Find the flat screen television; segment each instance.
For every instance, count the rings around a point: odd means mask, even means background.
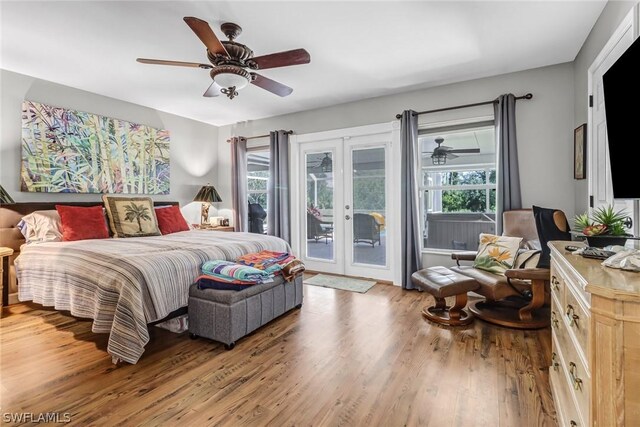
[[[603,76],[603,85],[610,164],[614,199],[640,199],[640,175],[637,171],[640,167],[640,157],[636,154],[640,146],[640,101],[640,37],[631,45]]]

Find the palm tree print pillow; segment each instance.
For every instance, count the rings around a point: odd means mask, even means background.
[[[504,275],[506,270],[513,268],[515,258],[521,243],[523,239],[518,237],[510,237],[480,233],[480,242],[476,258],[473,267],[491,272],[495,274]]]
[[[103,200],[109,220],[109,224],[114,237],[136,237],[157,236],[161,235],[153,206],[153,201],[147,197],[115,197],[104,195]]]

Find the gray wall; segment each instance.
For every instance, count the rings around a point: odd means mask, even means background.
[[[588,69],[620,24],[622,20],[637,3],[636,1],[609,1],[591,31],[573,63],[574,81],[574,128],[588,121],[588,95],[590,91],[588,84]],[[574,180],[575,209],[578,214],[588,209],[588,180]],[[587,174],[591,173],[587,169]]]
[[[537,205],[562,209],[570,219],[574,213],[573,152],[574,92],[572,63],[557,65],[443,86],[412,92],[376,98],[319,109],[221,127],[219,131],[218,174],[218,188],[224,201],[221,214],[227,215],[231,204],[231,178],[230,149],[225,140],[233,135],[251,136],[263,134],[275,129],[292,129],[299,134],[379,123],[395,120],[395,115],[405,109],[425,110],[494,99],[501,94],[510,92],[520,95],[530,92],[535,96],[531,101],[519,101],[517,105],[517,124],[523,200],[524,206]],[[430,115],[421,116],[421,122],[426,123],[493,115],[492,107],[480,107]],[[452,265],[450,255],[423,254],[423,265]]]
[[[177,200],[183,207],[191,202],[200,187],[208,182],[213,183],[217,177],[216,164],[218,133],[217,127],[126,102],[4,70],[0,70],[1,103],[0,108],[0,182],[16,201],[91,201],[101,199],[99,194],[74,194],[32,193],[20,192],[21,130],[21,105],[23,100],[37,101],[55,106],[70,108],[166,129],[170,130],[171,146],[171,186],[170,195],[160,196],[152,196],[154,200]],[[197,203],[183,209],[189,220],[199,220]]]

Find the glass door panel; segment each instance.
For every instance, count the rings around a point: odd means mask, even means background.
[[[385,222],[387,215],[387,195],[386,152],[385,147],[352,149],[350,170],[351,190],[351,205],[345,205],[345,218],[347,222],[347,226],[351,226],[353,239],[350,243],[353,263],[384,267],[387,263],[387,248]]]
[[[333,169],[334,152],[305,152],[305,177],[306,213],[303,217],[306,223],[306,257],[323,260],[335,260],[335,232],[333,212],[334,208],[334,191],[335,185]]]

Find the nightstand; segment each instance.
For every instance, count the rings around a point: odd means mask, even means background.
[[[193,224],[193,225],[195,229],[213,231],[215,231],[234,232],[235,230],[233,226],[213,226],[207,225]]]
[[[13,249],[5,247],[0,247],[0,295],[4,295],[3,282],[3,272],[4,258],[7,257],[11,256],[13,253]],[[0,297],[0,307],[2,307],[2,300]]]

